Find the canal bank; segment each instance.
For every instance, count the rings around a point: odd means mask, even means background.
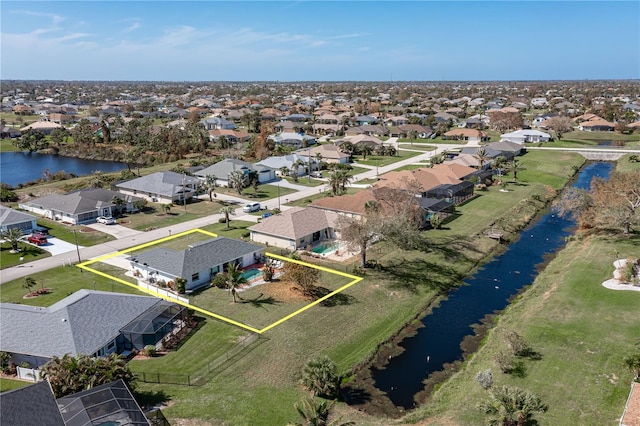
[[[506,250],[484,265],[458,288],[450,292],[447,298],[439,301],[423,313],[423,317],[402,330],[388,343],[381,345],[374,361],[366,367],[359,369],[350,382],[345,398],[366,412],[376,415],[398,416],[423,402],[432,387],[452,374],[468,353],[474,353],[482,339],[484,326],[491,323],[491,316],[505,308],[511,299],[532,282],[540,269],[556,251],[560,249],[571,232],[572,221],[556,217],[552,212],[542,215],[521,232],[521,238],[509,246]],[[606,177],[613,167],[613,163],[593,163],[584,167],[573,185],[586,188],[594,175]],[[359,394],[369,394],[368,401],[364,402],[350,396]]]

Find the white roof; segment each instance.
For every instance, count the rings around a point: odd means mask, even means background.
[[[530,136],[551,137],[551,135],[547,133],[536,130],[530,129],[525,129],[523,130],[519,130],[509,133],[502,134],[501,137],[524,137],[530,135]]]

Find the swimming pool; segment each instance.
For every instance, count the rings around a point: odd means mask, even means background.
[[[334,251],[338,248],[336,244],[334,243],[323,243],[319,245],[312,249],[312,252],[320,254],[326,254]]]
[[[250,281],[262,275],[262,271],[259,269],[252,268],[254,269],[250,269],[243,271],[241,275],[248,281]]]

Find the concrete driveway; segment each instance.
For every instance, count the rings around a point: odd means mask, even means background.
[[[67,242],[52,236],[47,237],[48,243],[45,245],[40,246],[36,246],[46,251],[50,252],[52,256],[65,253],[71,252],[75,252],[76,248],[75,244]],[[78,248],[82,249],[84,246],[79,246]],[[25,243],[30,244],[26,240]]]
[[[109,225],[104,224],[100,223],[94,223],[86,225],[86,226],[93,229],[113,236],[118,239],[137,235],[143,232],[141,231],[134,230],[124,226],[115,224]]]

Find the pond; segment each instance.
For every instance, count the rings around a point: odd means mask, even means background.
[[[565,240],[572,232],[573,221],[548,212],[522,231],[518,240],[510,245],[505,252],[486,264],[457,289],[450,292],[447,299],[421,320],[421,325],[416,334],[403,340],[400,344],[404,351],[398,356],[391,358],[384,369],[373,371],[373,376],[377,388],[385,392],[395,405],[407,409],[417,406],[414,396],[424,389],[424,382],[432,373],[442,370],[447,365],[462,359],[463,353],[461,346],[463,339],[474,334],[473,325],[479,324],[485,316],[504,309],[508,304],[511,297],[533,282],[541,264],[565,245]],[[579,174],[573,186],[588,190],[592,178],[596,176],[607,178],[615,163],[596,162],[585,166]]]
[[[96,171],[109,172],[119,171],[128,167],[125,163],[109,161],[91,160],[48,154],[21,152],[2,152],[0,155],[0,182],[10,185],[14,187],[21,183],[25,183],[42,178],[45,171],[48,171],[53,174],[60,171],[73,174],[77,176],[90,175]]]

